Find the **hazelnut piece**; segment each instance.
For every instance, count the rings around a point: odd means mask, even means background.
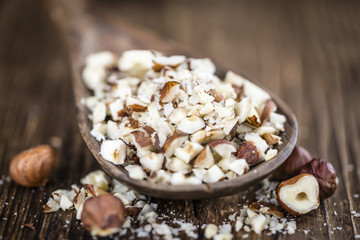
[[[317,179],[319,184],[320,190],[320,195],[321,199],[325,199],[333,195],[337,187],[337,181],[336,172],[332,164],[322,159],[316,158],[301,168],[301,173],[308,173],[314,175]]]
[[[296,146],[293,151],[285,162],[275,171],[274,171],[273,175],[276,180],[285,180],[295,176],[299,174],[302,167],[306,164],[311,161],[312,158],[310,154],[307,150],[300,146]]]
[[[296,215],[300,215],[305,214],[318,207],[319,205],[319,185],[317,179],[311,174],[304,173],[282,182],[278,186],[276,192],[277,199],[280,206],[286,211],[291,214]]]
[[[243,142],[241,143],[240,143],[237,154],[237,157],[246,160],[249,166],[252,166],[260,162],[260,159],[259,154],[256,147],[253,143],[249,142]]]
[[[282,212],[273,204],[269,202],[253,202],[247,207],[251,210],[257,213],[269,214],[278,218],[284,218],[284,216]]]
[[[31,187],[42,186],[46,184],[50,178],[51,172],[54,167],[55,163],[55,153],[52,147],[48,145],[39,145],[39,146],[26,150],[20,153],[13,158],[10,164],[9,171],[11,178],[18,184],[27,187]]]
[[[102,236],[107,236],[119,232],[125,220],[125,210],[123,204],[120,199],[110,194],[107,194],[87,199],[84,203],[83,210],[81,216],[81,220],[88,231],[91,231],[91,235]]]

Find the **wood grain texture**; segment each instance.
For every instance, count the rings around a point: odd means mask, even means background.
[[[216,59],[226,67],[232,69],[265,86],[286,101],[296,114],[299,122],[299,142],[315,156],[320,156],[330,161],[336,168],[340,182],[338,190],[333,197],[322,202],[319,209],[299,218],[298,225],[299,230],[291,237],[295,239],[353,239],[360,234],[360,219],[351,215],[351,211],[360,212],[359,198],[353,196],[360,193],[360,126],[360,53],[360,3],[356,1],[239,1],[228,0],[168,1],[163,0],[149,1],[99,1],[95,4],[101,4],[98,10],[104,15],[116,13],[131,22],[153,30],[162,36],[174,40],[195,50],[201,55]],[[63,44],[39,1],[1,0],[0,5],[0,107],[1,114],[0,121],[0,239],[85,239],[91,237],[76,220],[72,211],[49,214],[41,214],[42,205],[52,191],[59,188],[68,188],[88,172],[100,168],[81,139],[75,120],[76,113],[71,86],[69,65]],[[24,188],[7,179],[9,162],[14,155],[24,149],[43,143],[55,142],[53,136],[60,138],[63,143],[57,149],[58,165],[50,182],[43,188]],[[160,211],[179,210],[185,218],[197,223],[220,222],[230,209],[238,209],[238,203],[254,199],[250,191],[243,200],[244,193],[224,198],[201,201],[169,201],[155,199],[160,205]],[[248,239],[287,239],[281,235],[269,236],[252,234]],[[34,223],[35,231],[20,226],[30,222]],[[311,230],[306,236],[302,230]],[[199,228],[200,238],[204,234]],[[242,232],[236,236],[241,239]]]

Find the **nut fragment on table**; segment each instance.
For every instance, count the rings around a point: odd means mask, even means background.
[[[81,219],[86,229],[90,231],[93,235],[100,236],[105,236],[110,235],[116,232],[119,232],[121,228],[125,221],[125,210],[123,204],[120,199],[110,194],[104,194],[104,195],[88,198],[84,203],[83,210],[81,215]]]
[[[100,189],[106,189],[106,195],[101,195],[100,197],[111,195],[121,200],[124,206],[125,220],[121,227],[116,227],[105,230],[101,230],[98,226],[93,232],[94,235],[102,234],[102,236],[114,234],[114,237],[123,236],[129,233],[139,238],[148,236],[152,232],[154,238],[161,237],[167,239],[183,236],[183,232],[187,237],[196,239],[199,237],[198,232],[200,227],[204,230],[205,237],[215,239],[233,239],[232,231],[238,232],[242,229],[247,232],[253,231],[257,233],[267,231],[267,234],[294,234],[296,229],[296,223],[294,219],[282,217],[279,213],[275,214],[277,207],[277,203],[275,197],[275,193],[277,182],[271,182],[267,179],[262,182],[262,187],[255,192],[256,201],[248,206],[241,206],[238,210],[234,210],[228,218],[223,219],[223,223],[218,225],[212,224],[203,224],[202,226],[189,222],[182,218],[172,219],[176,210],[167,210],[157,211],[158,205],[151,201],[152,199],[138,193],[115,180],[110,178],[102,171],[98,170],[90,173],[80,180],[83,186],[72,185],[70,190],[60,189],[53,192],[52,196],[44,206],[44,212],[59,211],[61,198],[65,195],[72,203],[71,207],[61,210],[76,210],[76,219],[80,220],[83,212],[85,202],[94,198],[92,194],[85,190],[85,186],[90,184]],[[198,169],[194,172],[198,174],[204,174],[205,169]],[[108,212],[108,206],[101,210],[105,213]],[[101,218],[97,218],[101,222],[106,225]],[[51,208],[55,204],[56,208]],[[168,221],[163,219],[171,219]]]
[[[315,209],[319,206],[319,185],[317,179],[311,174],[304,173],[299,175],[285,181],[281,182],[277,188],[276,194],[278,202],[283,209],[289,213],[295,215],[300,215],[305,214]]]
[[[52,147],[48,145],[39,145],[39,146],[26,150],[16,155],[12,160],[9,167],[9,173],[11,177],[14,181],[20,185],[27,187],[31,187],[42,186],[46,184],[51,176],[51,173],[55,165],[55,153]]]
[[[144,50],[124,51],[120,57],[110,52],[100,52],[89,55],[86,61],[82,76],[87,87],[93,91],[93,95],[82,100],[91,112],[90,116],[93,126],[91,133],[101,144],[101,156],[106,160],[123,167],[128,171],[131,178],[171,184],[197,184],[205,182],[214,182],[232,178],[246,173],[250,166],[273,159],[278,153],[276,147],[281,144],[281,134],[284,130],[285,116],[276,112],[277,106],[268,93],[241,76],[229,71],[222,82],[215,74],[215,65],[207,58],[202,59],[188,58],[184,56],[165,56],[159,52]],[[195,174],[199,169],[205,170],[205,174]],[[165,174],[169,177],[153,177]]]

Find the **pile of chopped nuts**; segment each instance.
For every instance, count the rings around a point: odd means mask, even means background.
[[[99,170],[90,173],[81,179],[82,187],[76,185],[72,185],[70,190],[59,189],[53,192],[52,196],[44,206],[43,212],[48,213],[58,211],[59,209],[66,210],[74,209],[77,211],[76,218],[81,220],[85,227],[93,236],[107,236],[112,234],[125,235],[130,231],[138,237],[147,237],[151,231],[155,239],[160,236],[164,239],[173,239],[179,236],[180,233],[184,233],[187,237],[198,238],[198,232],[199,226],[190,222],[186,222],[182,219],[176,219],[172,216],[173,212],[162,214],[156,212],[158,207],[156,203],[152,203],[149,198],[134,191],[128,188],[114,179],[110,179],[103,171]],[[243,206],[238,210],[231,213],[224,219],[222,224],[218,226],[212,223],[207,223],[201,226],[205,237],[209,239],[233,239],[233,232],[244,231],[243,238],[249,236],[249,232],[253,231],[258,234],[261,234],[263,230],[267,230],[268,234],[274,234],[278,233],[287,234],[291,234],[295,233],[296,227],[296,221],[291,217],[284,217],[284,215],[277,207],[276,196],[275,192],[278,182],[271,182],[268,179],[264,180],[261,188],[256,191],[255,195],[256,201],[247,206]]]
[[[229,70],[222,82],[215,74],[215,65],[208,59],[187,58],[183,56],[165,56],[158,52],[143,50],[124,51],[120,58],[110,52],[98,52],[88,56],[82,73],[84,84],[93,91],[93,96],[82,99],[82,103],[88,107],[93,125],[91,133],[101,144],[101,156],[106,160],[124,167],[131,178],[175,185],[210,183],[233,178],[247,172],[250,167],[263,161],[269,161],[277,155],[276,145],[282,144],[279,134],[284,130],[285,116],[276,112],[277,108],[269,94],[251,82]]]
[[[285,234],[294,234],[296,229],[296,222],[293,216],[302,215],[318,208],[321,199],[325,199],[333,195],[336,190],[338,183],[336,172],[331,163],[319,158],[314,158],[302,147],[296,146],[290,156],[279,169],[283,172],[287,179],[281,182],[273,181],[281,175],[274,173],[272,181],[265,179],[259,189],[255,191],[255,201],[250,204],[241,206],[240,210],[233,210],[228,217],[223,219],[222,225],[218,226],[212,223],[207,223],[201,226],[206,238],[221,239],[232,239],[234,232],[244,231],[242,238],[250,237],[248,232],[254,231],[257,235],[267,229],[267,235],[280,233]],[[43,213],[49,213],[55,211],[73,209],[77,211],[76,218],[81,220],[87,230],[96,236],[105,236],[117,233],[121,236],[127,234],[128,229],[139,237],[147,236],[150,232],[165,239],[172,239],[179,236],[180,232],[184,232],[188,237],[197,238],[199,226],[181,219],[174,219],[172,210],[168,216],[156,214],[157,204],[151,202],[151,199],[132,190],[115,180],[109,178],[103,171],[99,170],[91,173],[81,179],[82,187],[73,184],[70,190],[59,189],[53,192],[52,196],[44,206]],[[359,217],[359,213],[353,211],[352,216]],[[304,230],[305,235],[309,230]]]

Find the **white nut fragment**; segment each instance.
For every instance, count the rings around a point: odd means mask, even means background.
[[[182,132],[190,134],[194,133],[201,129],[205,127],[205,125],[204,121],[200,118],[194,115],[190,117],[183,119],[178,126],[178,130],[179,130]]]
[[[91,130],[90,134],[98,140],[98,141],[105,140],[105,135],[107,132],[107,125],[102,123],[98,123],[94,125],[92,130]]]
[[[153,64],[152,60],[154,56],[154,55],[151,51],[145,50],[128,50],[130,51],[125,51],[120,58],[118,66],[120,70],[133,76],[142,77],[145,73],[147,71],[151,69]]]
[[[269,149],[265,155],[265,161],[268,161],[272,159],[276,156],[278,152],[277,149]]]
[[[213,238],[215,240],[231,240],[233,239],[233,235],[229,233],[218,233],[220,234],[216,234]]]
[[[161,169],[163,165],[164,157],[164,155],[162,154],[158,154],[154,152],[150,152],[149,154],[140,158],[140,162],[143,166],[146,170],[147,169],[151,171],[156,171]]]
[[[191,170],[191,166],[180,159],[176,157],[172,157],[170,161],[167,162],[166,167],[171,171],[176,172],[189,173]]]
[[[60,201],[60,206],[63,211],[64,211],[68,209],[72,206],[73,206],[73,204],[71,200],[65,195],[62,195]]]
[[[267,221],[265,216],[261,214],[257,214],[250,210],[247,211],[250,211],[255,214],[249,214],[250,222],[250,224],[253,229],[255,233],[259,234],[263,231]]]
[[[217,153],[222,157],[225,158],[229,158],[231,153],[236,152],[236,148],[234,146],[230,141],[226,140],[213,140],[212,142],[208,143],[208,147],[209,146]]]
[[[214,165],[215,161],[214,160],[213,155],[211,151],[209,146],[207,145],[200,153],[196,159],[194,160],[193,167],[196,168],[209,168]]]
[[[43,213],[49,213],[58,211],[60,208],[60,204],[58,202],[51,198],[49,198],[48,202],[44,205],[43,209]]]
[[[263,136],[265,134],[273,134],[277,131],[276,130],[274,127],[268,126],[262,126],[260,127],[255,129],[254,132],[255,133],[256,133],[261,136]]]
[[[116,66],[117,57],[112,52],[108,51],[102,51],[100,52],[94,53],[87,56],[85,62],[86,62],[86,66],[90,66],[105,67],[111,67]]]
[[[231,107],[214,107],[215,112],[217,112],[218,116],[222,118],[229,117],[233,115],[233,112]]]
[[[160,102],[166,103],[168,102],[172,102],[177,96],[179,92],[180,86],[178,82],[172,81],[168,81],[170,82],[166,82],[164,86],[160,92]]]
[[[206,173],[205,173],[203,177],[203,181],[207,183],[211,183],[216,182],[225,177],[225,175],[223,171],[216,165],[213,165],[212,167],[208,169]]]
[[[109,180],[107,176],[104,172],[100,170],[96,170],[88,174],[83,178],[80,180],[81,184],[85,185],[86,184],[91,184],[96,186],[104,190],[105,191],[107,191],[109,187]]]
[[[106,73],[106,69],[102,67],[94,66],[93,67],[89,66],[90,67],[85,67],[82,73],[82,77],[84,81],[85,84],[89,89],[94,90],[100,86],[102,85],[102,84],[105,80],[107,74]]]
[[[256,147],[259,153],[261,159],[264,159],[265,153],[265,152],[268,148],[269,147],[264,139],[261,138],[258,134],[254,133],[250,132],[252,133],[246,133],[245,138],[245,140],[253,143]]]
[[[197,94],[199,98],[199,102],[203,104],[207,104],[212,102],[215,98],[209,94],[203,91],[199,91],[199,93]]]
[[[225,137],[225,133],[224,130],[220,129],[216,129],[210,131],[200,130],[195,133],[191,135],[190,140],[193,142],[203,143],[207,143],[213,140],[219,139],[223,139]]]
[[[264,103],[266,100],[270,99],[270,95],[262,89],[256,85],[244,78],[230,71],[226,73],[225,82],[233,83],[234,84],[239,86],[243,85],[244,87],[244,95],[250,97],[252,101],[252,102],[256,107],[260,107],[260,105]]]
[[[235,112],[237,117],[238,115],[238,120],[239,124],[243,123],[247,118],[251,107],[251,102],[250,98],[245,98],[240,102],[235,105]]]
[[[201,115],[205,115],[211,113],[214,109],[213,105],[210,103],[205,104],[202,108],[201,108],[199,112]]]
[[[193,169],[192,170],[192,171],[195,176],[196,177],[200,179],[203,179],[204,174],[206,173],[206,169],[202,168],[195,168]]]
[[[182,146],[188,138],[188,135],[176,133],[169,137],[168,137],[164,144],[163,149],[162,147],[165,156],[169,157],[172,156],[175,150],[176,149]]]
[[[229,169],[236,173],[236,174],[241,175],[245,173],[249,170],[249,166],[246,161],[247,160],[241,159],[236,159],[238,160],[234,160],[230,165],[230,167]]]
[[[166,183],[170,183],[172,175],[172,174],[162,169],[157,171],[156,171],[151,174],[149,180],[153,182],[159,182]]]
[[[98,102],[95,107],[92,114],[94,124],[104,121],[106,117],[106,105],[104,103]]]
[[[170,122],[177,125],[178,124],[184,119],[186,118],[187,114],[187,110],[184,108],[178,108],[174,109],[171,113],[169,117]]]
[[[247,160],[242,159],[238,159],[234,157],[230,157],[232,158],[226,158],[221,160],[218,164],[224,171],[229,170],[236,173],[238,175],[242,175],[248,171],[249,170],[249,166],[246,161]]]
[[[224,124],[225,125],[223,129],[224,129],[224,131],[225,135],[229,135],[234,128],[234,126],[235,128],[238,122],[238,119],[236,118],[232,118],[234,119],[225,119],[222,121]]]
[[[101,149],[100,153],[102,157],[106,160],[115,164],[123,164],[126,157],[126,151],[127,147],[125,143],[123,141],[119,140],[104,140],[101,145]]]
[[[169,57],[163,56],[158,56],[153,59],[154,62],[159,65],[166,66],[175,67],[179,65],[185,61],[186,59],[186,57],[181,55],[174,55]]]
[[[271,114],[270,112],[270,116],[269,118],[270,122],[274,124],[275,128],[276,128],[281,131],[284,131],[285,130],[284,125],[286,121],[286,117],[283,115],[276,113],[272,112]]]
[[[190,67],[191,70],[193,71],[197,70],[198,71],[202,71],[207,72],[212,74],[215,73],[216,69],[215,66],[211,60],[207,58],[199,59],[195,59],[191,58],[189,63]]]
[[[203,148],[204,147],[200,144],[195,142],[186,141],[183,147],[175,149],[174,155],[185,162],[185,163],[189,163],[194,157],[200,153]]]
[[[218,227],[214,224],[209,224],[205,229],[205,231],[204,236],[209,239],[210,239],[217,233],[218,229]]]
[[[110,102],[109,108],[112,119],[116,121],[117,120],[119,119],[119,112],[123,110],[124,109],[123,102],[122,100],[118,99],[116,100],[111,103]]]
[[[147,176],[146,174],[140,166],[136,165],[129,165],[124,168],[128,171],[128,173],[130,178],[138,180],[141,180],[147,178]]]

